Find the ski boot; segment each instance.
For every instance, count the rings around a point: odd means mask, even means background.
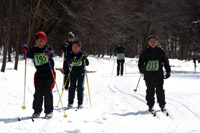
[[[73,106],[73,104],[68,104],[68,105],[67,109],[71,109]]]
[[[51,119],[53,115],[52,111],[51,113],[46,113],[45,115],[45,119]]]
[[[32,118],[39,118],[40,117],[40,113],[34,112],[32,116]]]
[[[83,105],[81,104],[79,105],[78,105],[77,109],[82,109],[83,107]]]

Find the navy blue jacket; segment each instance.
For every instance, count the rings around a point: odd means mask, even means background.
[[[48,46],[50,45],[45,45],[45,47],[44,48],[40,48],[35,45],[31,48],[30,48],[26,55],[28,59],[29,58],[33,59],[34,64],[36,68],[37,72],[44,72],[51,71],[50,65],[49,64],[49,60],[50,62],[52,69],[54,69],[54,62],[52,58],[54,57],[54,52],[52,48],[53,47]],[[45,50],[47,49],[52,53],[49,56],[48,58],[45,54]]]
[[[117,54],[117,60],[124,60],[126,51],[124,47],[122,46],[118,47],[116,47],[114,51],[114,54]]]
[[[75,53],[71,51],[72,52],[69,52],[65,58],[66,58],[67,65],[68,64],[71,68],[73,61],[74,63],[74,64],[72,68],[72,71],[79,71],[84,70],[84,61],[83,59],[87,57],[86,56],[82,51],[78,51],[80,52],[76,54]],[[85,61],[86,64],[85,65],[88,66],[89,64],[89,62],[87,58]],[[74,58],[75,59],[75,63],[74,60]],[[75,58],[76,57],[76,60]]]
[[[72,51],[72,43],[74,42],[71,42],[67,41],[67,42],[63,44],[62,48],[63,54],[64,52],[64,57],[66,57],[68,53]]]

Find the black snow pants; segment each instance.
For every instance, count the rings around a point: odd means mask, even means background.
[[[126,61],[122,60],[117,60],[117,77],[119,74],[123,75],[124,63]]]
[[[53,96],[52,91],[55,83],[52,75],[51,71],[47,71],[49,72],[36,72],[35,74],[34,81],[35,87],[35,91],[33,103],[33,108],[36,113],[41,113],[42,111],[43,99],[44,101],[44,106],[45,110],[44,111],[45,113],[49,113],[53,112]],[[54,75],[56,78],[55,72],[54,70]],[[44,100],[43,98],[44,96]]]
[[[146,98],[147,104],[149,107],[153,107],[155,102],[154,100],[155,98],[154,99],[155,92],[157,97],[157,102],[158,102],[160,107],[165,106],[166,102],[165,101],[165,92],[163,88],[164,80],[163,81],[163,76],[145,76],[145,82],[147,87],[146,94]]]
[[[68,77],[67,83],[66,80],[69,73],[69,67],[67,63],[66,62],[65,60],[63,63],[64,77],[64,85],[65,83],[66,82],[66,85],[64,89],[67,90],[69,86],[69,79]]]

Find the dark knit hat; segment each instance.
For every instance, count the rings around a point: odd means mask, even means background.
[[[116,44],[118,44],[122,45],[122,41],[120,41]]]
[[[148,42],[151,38],[153,38],[157,40],[158,40],[158,37],[155,35],[149,35],[147,39]]]
[[[46,41],[44,42],[47,42],[47,38],[45,33],[42,31],[38,32],[37,32],[35,36],[35,41],[38,39],[42,39]]]
[[[68,35],[68,39],[71,38],[75,39],[75,35],[71,32],[69,32]]]

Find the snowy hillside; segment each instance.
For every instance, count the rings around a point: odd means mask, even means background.
[[[200,86],[199,82],[200,72],[200,64],[198,64],[197,71],[196,73],[194,72],[193,63],[192,61],[188,62],[176,60],[170,60],[170,64],[172,67],[172,76],[165,81],[164,87],[166,95],[166,107],[169,111],[170,117],[166,117],[160,110],[157,103],[154,108],[158,111],[156,117],[152,117],[151,113],[148,113],[145,98],[146,87],[143,79],[140,82],[137,93],[133,91],[137,84],[140,75],[138,71],[137,64],[138,59],[132,58],[126,58],[126,64],[124,76],[116,77],[116,63],[115,61],[113,75],[112,72],[114,58],[104,57],[106,58],[100,58],[89,56],[90,66],[86,67],[90,71],[98,71],[95,73],[88,73],[89,82],[92,106],[90,106],[87,86],[85,82],[84,107],[82,110],[76,111],[74,109],[65,111],[68,117],[64,118],[64,113],[60,104],[59,108],[54,107],[54,117],[50,120],[46,120],[41,118],[37,119],[33,122],[29,117],[33,114],[32,104],[34,91],[33,78],[35,70],[31,60],[28,60],[27,65],[27,79],[26,102],[26,109],[24,110],[20,107],[23,105],[24,83],[24,60],[21,58],[19,62],[19,67],[17,71],[13,70],[14,64],[13,62],[7,64],[5,73],[0,72],[0,129],[1,133],[23,133],[64,133],[62,132],[71,133],[142,133],[200,133]],[[59,91],[61,92],[63,81],[63,76],[60,71],[57,71],[57,79],[56,79]],[[54,57],[56,67],[61,69],[63,62],[63,58]],[[54,99],[54,105],[57,105],[59,99],[56,87],[55,86],[53,91]],[[64,91],[62,101],[65,107],[67,107],[68,91]],[[2,64],[2,57],[0,57],[0,67]],[[78,106],[76,101],[75,101],[74,107]],[[16,120],[20,117],[21,121]],[[44,116],[43,112],[40,117]]]

